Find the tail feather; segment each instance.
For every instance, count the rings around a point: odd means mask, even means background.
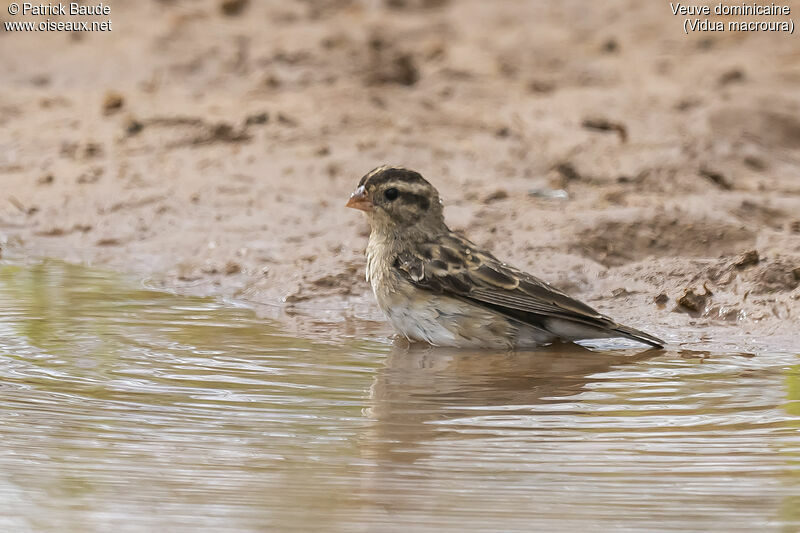
[[[665,342],[662,340],[654,336],[630,327],[621,325],[618,325],[610,331],[618,332],[621,336],[647,344],[655,348],[663,349]]]

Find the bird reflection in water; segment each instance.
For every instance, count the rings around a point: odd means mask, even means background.
[[[498,352],[450,349],[416,345],[395,345],[383,368],[377,374],[370,389],[369,407],[365,408],[365,415],[373,422],[363,443],[369,443],[364,452],[366,457],[411,463],[430,454],[427,444],[439,439],[453,439],[486,436],[485,432],[460,430],[468,429],[479,430],[480,421],[490,417],[510,417],[531,414],[558,413],[559,407],[587,389],[587,385],[597,380],[599,375],[622,365],[630,365],[666,354],[655,349],[636,352],[604,351],[590,350],[579,345],[559,343],[537,351]],[[463,424],[437,423],[465,419]],[[517,420],[515,430],[524,430]],[[553,406],[543,411],[539,406]],[[493,425],[485,429],[498,429]]]

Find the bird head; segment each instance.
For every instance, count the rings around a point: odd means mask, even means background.
[[[400,167],[381,166],[364,175],[345,206],[365,212],[373,230],[398,231],[416,229],[431,232],[444,226],[442,205],[437,190],[417,172]]]

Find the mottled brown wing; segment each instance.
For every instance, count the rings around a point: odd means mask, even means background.
[[[419,253],[406,253],[398,256],[395,267],[417,286],[437,293],[446,294],[468,300],[497,310],[522,321],[539,326],[545,317],[557,317],[604,329],[617,327],[616,323],[585,304],[572,298],[539,279],[501,262],[489,253],[478,249],[472,242],[452,233],[440,242],[422,246]]]

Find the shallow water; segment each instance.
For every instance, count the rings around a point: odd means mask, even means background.
[[[602,530],[797,531],[800,526],[800,357],[795,353],[720,354],[704,352],[592,352],[578,348],[514,354],[468,353],[395,348],[383,342],[343,338],[323,342],[292,338],[246,309],[211,299],[187,298],[146,290],[115,275],[52,262],[0,268],[0,531],[597,531]]]

